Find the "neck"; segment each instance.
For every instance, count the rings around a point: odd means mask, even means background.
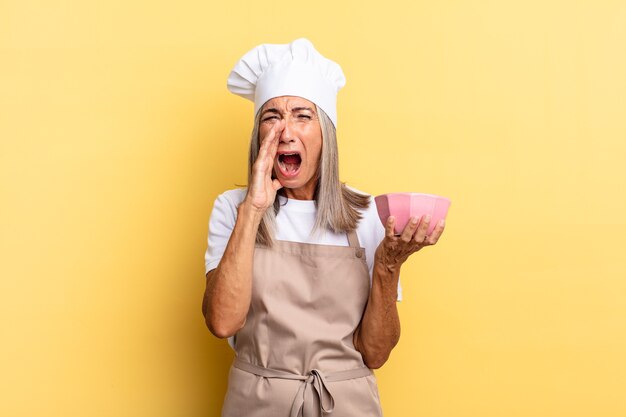
[[[285,196],[290,199],[303,200],[313,200],[314,198],[315,190],[316,186],[316,182],[312,182],[307,184],[302,187],[298,188],[284,188]]]

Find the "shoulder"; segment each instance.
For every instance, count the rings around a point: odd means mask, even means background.
[[[234,221],[237,215],[237,208],[243,201],[247,192],[247,188],[238,188],[225,191],[216,197],[214,201],[210,220],[212,223],[219,222],[234,225]]]
[[[238,188],[225,191],[219,195],[217,197],[214,202],[213,211],[224,212],[224,211],[229,212],[236,213],[238,206],[242,203],[245,198],[247,192],[247,188]]]
[[[235,208],[240,205],[243,201],[245,197],[247,192],[247,188],[238,188],[234,189],[227,190],[222,193],[216,198],[215,202],[232,206]]]
[[[357,228],[357,232],[362,243],[366,245],[377,245],[384,236],[384,227],[379,218],[374,196],[358,189],[346,185],[347,188],[356,193],[369,197],[369,204],[367,208],[358,210],[361,215],[361,220],[360,220]]]
[[[361,227],[363,223],[367,223],[370,227],[372,223],[378,222],[378,215],[374,196],[370,194],[350,186],[346,185],[348,189],[358,194],[365,196],[369,198],[369,204],[367,208],[363,209],[358,209],[359,213],[361,214],[362,218],[358,226]]]

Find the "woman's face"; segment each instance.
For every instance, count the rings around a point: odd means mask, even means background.
[[[262,106],[260,118],[260,139],[264,138],[275,124],[282,125],[282,129],[277,132],[279,139],[277,154],[274,160],[274,170],[275,176],[284,187],[287,197],[304,200],[312,200],[317,182],[317,174],[322,146],[322,138],[321,129],[315,105],[311,102],[303,98],[292,96],[282,96],[271,99]]]

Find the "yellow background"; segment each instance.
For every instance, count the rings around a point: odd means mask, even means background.
[[[438,245],[415,255],[403,269],[402,338],[388,363],[377,373],[386,416],[455,417],[622,417],[626,415],[626,168],[626,4],[622,1],[351,1],[272,2],[54,1],[0,1],[0,416],[127,417],[218,417],[232,353],[226,342],[211,337],[201,318],[207,224],[214,197],[246,179],[246,151],[252,119],[252,104],[226,92],[226,76],[240,55],[259,43],[284,43],[305,35],[323,54],[341,63],[348,80],[338,99],[341,179],[367,192],[418,191],[446,195],[453,200],[446,231]]]

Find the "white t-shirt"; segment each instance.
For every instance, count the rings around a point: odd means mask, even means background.
[[[326,230],[315,234],[311,234],[316,218],[316,207],[314,201],[289,199],[279,195],[279,199],[281,206],[276,219],[275,239],[287,241],[316,244],[344,246],[349,246],[346,234]],[[227,190],[216,198],[209,223],[208,246],[205,256],[205,273],[217,267],[225,250],[236,221],[237,213],[237,208],[245,198],[247,192],[246,188]],[[372,278],[374,254],[376,249],[385,235],[385,230],[378,216],[374,199],[370,196],[370,203],[368,209],[361,211],[362,217],[356,230],[360,245],[365,249],[366,260],[370,273],[370,283]],[[402,288],[398,284],[398,300],[402,299]],[[353,191],[361,193],[358,189]]]
[[[346,233],[335,233],[331,231],[326,231],[311,235],[316,216],[316,210],[315,202],[311,200],[296,200],[278,196],[281,206],[276,219],[275,239],[280,240],[316,244],[344,246],[349,246]],[[227,190],[216,198],[209,223],[208,246],[205,256],[205,273],[217,267],[223,255],[236,221],[237,213],[237,208],[245,198],[247,192],[246,188]],[[372,280],[374,253],[385,234],[385,230],[378,216],[374,198],[371,196],[369,206],[366,210],[361,211],[362,217],[357,227],[357,234],[360,246],[365,249],[366,260],[370,273],[370,285]],[[402,300],[402,289],[399,282],[398,287],[398,301]],[[234,340],[232,336],[228,341],[230,345],[234,348]]]

